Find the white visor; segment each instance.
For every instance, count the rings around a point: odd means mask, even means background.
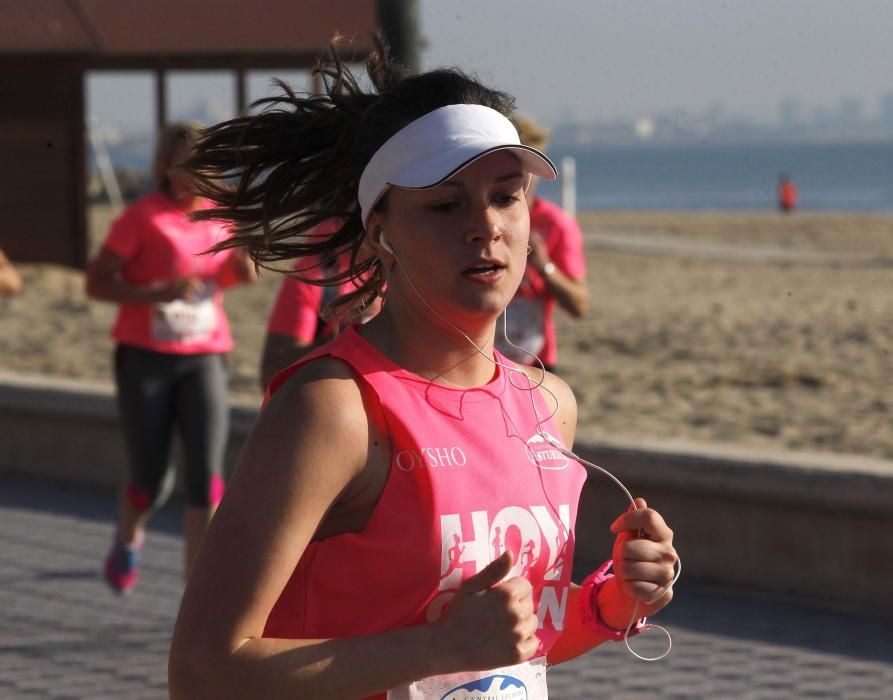
[[[456,104],[439,108],[413,121],[387,140],[375,153],[365,168],[359,181],[358,196],[364,226],[375,206],[390,186],[419,189],[436,186],[479,158],[493,151],[510,149],[518,156],[531,173],[548,180],[557,179],[557,170],[551,161],[538,150],[521,144],[517,131],[511,121],[495,110],[481,105],[471,104]]]

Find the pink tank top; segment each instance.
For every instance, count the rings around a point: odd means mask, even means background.
[[[509,548],[514,554],[515,567],[509,576],[523,575],[532,583],[540,630],[536,672],[545,677],[543,658],[562,630],[568,602],[578,498],[586,475],[582,465],[565,457],[538,434],[538,418],[550,414],[538,389],[531,390],[526,375],[497,367],[491,383],[475,389],[447,388],[405,371],[380,354],[353,327],[275,378],[270,391],[274,391],[300,366],[318,356],[336,357],[353,368],[367,401],[377,401],[392,444],[391,473],[368,526],[360,533],[338,535],[309,545],[267,621],[264,637],[325,638],[361,635],[437,621],[464,578],[475,574]],[[416,684],[375,698],[462,697],[504,689],[513,698],[512,687],[532,683],[514,667],[495,673],[490,671],[443,677],[420,694],[413,694]],[[540,429],[561,440],[553,421],[544,422]],[[529,698],[546,696],[528,686]],[[512,367],[511,362],[497,354],[498,361]]]

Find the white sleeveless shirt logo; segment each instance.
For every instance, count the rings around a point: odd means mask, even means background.
[[[206,281],[191,298],[156,304],[153,309],[151,327],[152,338],[162,342],[199,342],[209,339],[217,330],[218,316],[215,300],[216,285]]]

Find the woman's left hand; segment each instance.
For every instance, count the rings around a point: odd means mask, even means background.
[[[648,507],[644,499],[635,499],[636,509],[631,508],[611,525],[611,531],[617,534],[613,550],[613,562],[614,578],[606,582],[599,592],[598,602],[601,619],[608,625],[617,629],[626,629],[637,603],[636,617],[652,615],[667,605],[672,598],[673,592],[670,586],[674,578],[677,555],[672,543],[673,533],[658,512]]]
[[[240,248],[235,248],[232,252],[226,263],[222,266],[218,275],[218,283],[221,288],[225,288],[239,284],[243,284],[256,282],[258,278],[257,271],[253,261],[247,251]]]
[[[542,235],[536,230],[530,230],[529,244],[531,251],[528,257],[529,262],[538,273],[542,274],[545,266],[550,260],[547,245]]]

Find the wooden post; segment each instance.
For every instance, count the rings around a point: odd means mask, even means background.
[[[384,37],[390,46],[392,58],[403,64],[410,72],[415,73],[420,70],[420,43],[418,25],[418,5],[417,0],[378,0],[378,9],[380,26]]]
[[[72,233],[74,244],[72,252],[73,264],[80,269],[86,269],[90,252],[91,254],[87,218],[87,196],[86,149],[83,136],[88,132],[85,122],[85,71],[81,66],[72,72],[73,83],[77,85],[70,113],[72,118],[69,127],[71,131],[71,149],[70,158],[72,178],[72,201],[70,219],[73,228]]]

